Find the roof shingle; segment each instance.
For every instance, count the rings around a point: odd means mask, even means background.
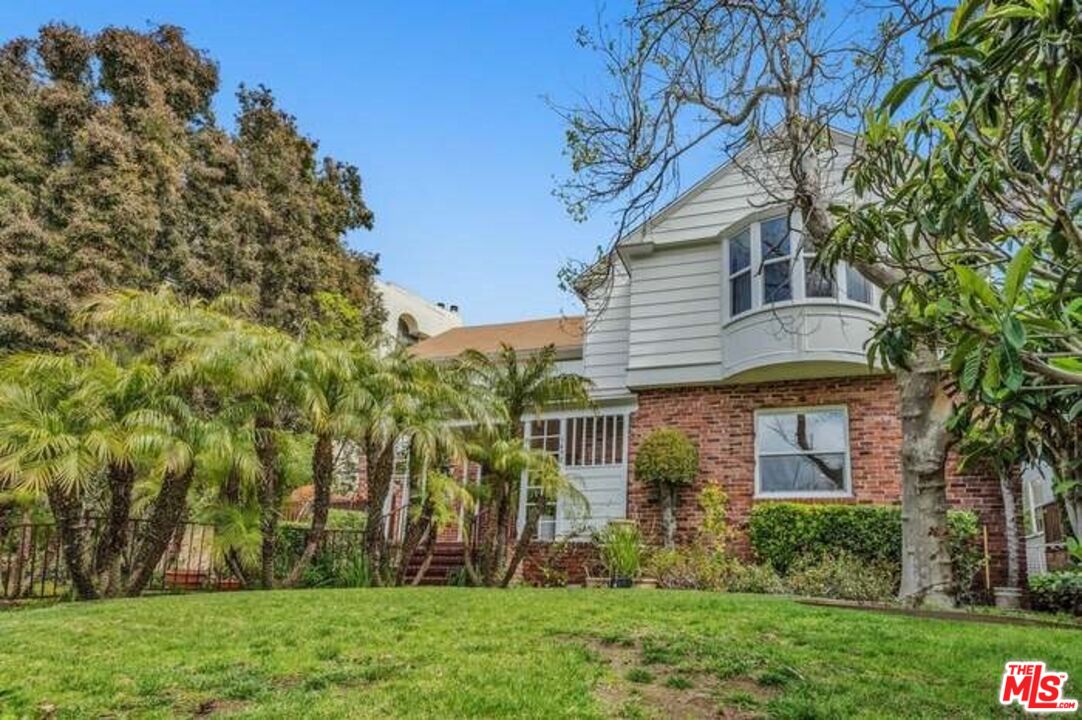
[[[415,356],[433,359],[453,358],[468,348],[487,354],[498,352],[501,344],[509,345],[519,352],[536,351],[553,344],[561,355],[581,354],[583,338],[583,316],[568,316],[499,324],[467,326],[454,328],[422,341],[409,349]]]

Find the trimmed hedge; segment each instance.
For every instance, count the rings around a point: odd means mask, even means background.
[[[842,550],[867,562],[885,562],[901,567],[901,509],[896,506],[871,505],[811,504],[778,502],[755,505],[750,515],[748,527],[749,539],[759,559],[785,575],[800,557],[824,557]],[[972,555],[978,530],[976,515],[970,511],[948,511],[952,556],[963,554]],[[952,557],[957,564],[964,558]]]

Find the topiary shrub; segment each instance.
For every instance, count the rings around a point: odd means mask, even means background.
[[[1029,576],[1028,584],[1035,609],[1053,612],[1064,612],[1082,615],[1082,570],[1062,570],[1038,575]]]
[[[637,450],[635,462],[635,476],[639,481],[653,484],[658,488],[662,502],[662,521],[665,539],[665,546],[670,548],[674,546],[676,523],[675,515],[676,487],[692,485],[698,473],[699,459],[697,447],[682,431],[674,428],[661,428],[651,432],[642,442]]]
[[[778,502],[755,505],[750,515],[748,525],[748,536],[758,558],[785,576],[797,561],[807,557],[811,562],[843,551],[866,563],[886,563],[900,570],[902,537],[900,508],[896,506],[807,504]],[[948,543],[956,585],[954,593],[960,600],[966,600],[973,580],[984,563],[979,536],[979,523],[975,512],[951,509],[948,513]]]
[[[692,484],[697,476],[699,461],[697,448],[684,432],[674,428],[661,428],[651,432],[640,445],[637,451],[635,463],[635,473],[638,480],[659,485],[666,484],[679,486]]]

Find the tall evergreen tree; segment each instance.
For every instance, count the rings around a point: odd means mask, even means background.
[[[294,118],[277,108],[270,90],[241,88],[235,134],[218,125],[211,106],[219,87],[218,67],[207,54],[189,46],[180,27],[162,26],[148,32],[112,27],[92,35],[70,25],[43,26],[36,38],[19,38],[0,47],[0,350],[64,349],[73,343],[72,311],[86,298],[117,287],[150,289],[168,281],[182,295],[211,298],[227,292],[251,296],[256,319],[295,333],[318,308],[316,294],[337,294],[364,311],[364,331],[378,329],[382,316],[370,282],[376,258],[349,250],[342,241],[348,230],[372,227],[373,215],[364,203],[358,169],[318,154],[318,143],[302,135]]]

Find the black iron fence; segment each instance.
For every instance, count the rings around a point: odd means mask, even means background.
[[[0,528],[0,600],[61,597],[71,593],[71,580],[59,533],[53,523],[18,523]],[[177,528],[146,589],[151,592],[234,590],[243,588],[241,553],[218,540],[213,524],[186,521]],[[363,555],[363,531],[335,529],[325,531],[315,566],[319,568],[336,568]],[[279,534],[275,562],[278,575],[285,576],[302,551],[307,534],[305,528],[283,526]],[[126,580],[145,520],[131,518],[128,522],[125,545],[121,558],[121,577]],[[101,534],[102,520],[87,517],[79,528],[88,557],[92,557]]]

